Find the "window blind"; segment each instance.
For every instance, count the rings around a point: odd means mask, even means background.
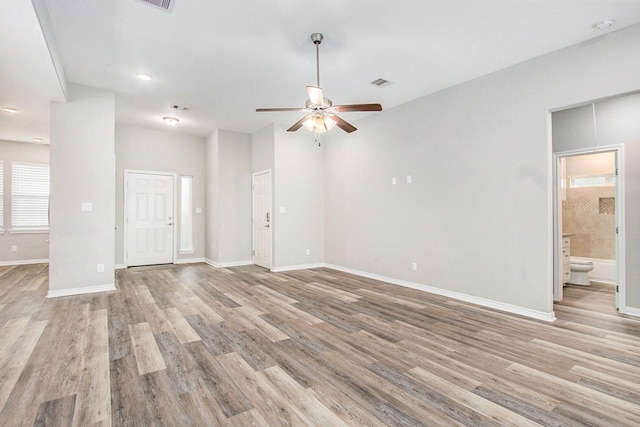
[[[48,217],[49,201],[49,165],[12,162],[12,184],[11,207],[11,219],[12,227],[17,228],[47,228],[49,225]]]

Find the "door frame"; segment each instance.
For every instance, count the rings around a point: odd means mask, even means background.
[[[129,267],[128,262],[128,189],[129,177],[129,173],[153,175],[168,176],[172,177],[173,187],[173,201],[172,205],[173,229],[171,246],[172,244],[172,264],[176,264],[177,256],[176,233],[176,221],[177,199],[177,174],[169,172],[153,171],[130,169],[124,169],[123,178],[124,185],[123,194],[123,225],[124,223],[123,232],[124,232],[123,239],[123,263],[125,268]]]
[[[271,216],[270,220],[269,235],[269,262],[270,270],[273,266],[274,245],[273,242],[273,231],[275,220],[273,205],[273,175],[271,169],[267,169],[253,173],[252,174],[252,208],[251,206],[252,218],[251,225],[252,239],[251,258],[252,264],[254,261],[254,255],[256,244],[256,238],[255,225],[253,217],[255,198],[255,179],[258,175],[269,174],[270,181],[270,188],[269,203]]]
[[[580,149],[553,153],[553,238],[553,278],[552,289],[553,301],[561,301],[563,297],[562,272],[562,211],[561,188],[561,159],[574,156],[610,152],[614,152],[617,171],[615,191],[615,223],[618,230],[615,247],[616,251],[616,306],[621,314],[626,312],[625,242],[625,226],[624,221],[625,215],[624,184],[625,180],[624,167],[624,145],[615,145],[601,146],[596,148]]]

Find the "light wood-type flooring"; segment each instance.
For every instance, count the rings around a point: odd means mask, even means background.
[[[0,426],[417,426],[422,425],[511,426],[640,426],[640,319],[618,315],[613,307],[612,286],[595,284],[592,288],[565,287],[565,301],[555,307],[558,320],[550,324],[323,268],[275,274],[255,267],[216,269],[202,263],[163,269],[117,271],[117,291],[47,300],[47,265],[0,267]]]

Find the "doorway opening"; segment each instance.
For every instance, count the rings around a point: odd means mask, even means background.
[[[584,290],[583,295],[593,283],[593,288],[613,293],[611,308],[625,307],[624,252],[624,239],[622,223],[624,219],[623,162],[623,146],[610,146],[599,149],[579,150],[554,154],[555,197],[554,212],[554,301],[558,302],[563,300],[565,287]]]

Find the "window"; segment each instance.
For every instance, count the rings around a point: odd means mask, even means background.
[[[0,231],[3,230],[4,222],[3,214],[4,210],[4,183],[3,179],[4,175],[3,167],[3,163],[4,162],[0,161]]]
[[[604,175],[582,176],[572,176],[570,180],[571,188],[590,187],[607,186],[611,186],[615,185],[616,179],[615,174],[606,174]]]
[[[48,229],[49,223],[49,165],[45,164],[22,163],[12,162],[12,169],[11,220],[12,228],[18,229],[39,230],[44,230]]]
[[[180,252],[194,252],[193,241],[193,223],[192,200],[192,186],[193,176],[181,176],[180,181]]]

